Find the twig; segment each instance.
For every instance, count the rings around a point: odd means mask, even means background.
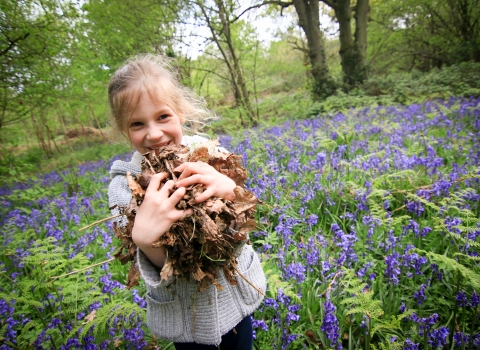
[[[52,281],[52,282],[57,279],[70,275],[75,274],[82,271],[90,269],[90,268],[110,262],[116,259],[116,257],[114,257],[107,260],[94,264],[78,270],[75,270],[69,273],[57,276],[50,277]]]
[[[164,162],[166,166],[166,167],[171,174],[173,179],[175,183],[177,182],[177,178],[174,173],[173,170],[167,160],[165,158]]]
[[[149,167],[153,174],[154,174],[156,173],[152,165],[148,159],[148,157],[144,157],[144,159],[147,163],[149,166]]]
[[[116,214],[118,215],[114,215],[107,218],[104,218],[79,229],[79,232],[81,232],[91,227],[103,222],[111,220],[120,216],[121,216],[126,214]]]
[[[332,286],[335,281],[335,280],[340,273],[341,275],[341,272],[337,272],[334,276],[333,280],[330,282],[327,288],[320,296],[322,296],[331,290]]]
[[[264,296],[265,295],[263,291],[262,291],[251,282],[239,271],[237,267],[232,264],[232,265],[235,270],[239,275],[241,277],[251,286],[258,292],[262,295]]]

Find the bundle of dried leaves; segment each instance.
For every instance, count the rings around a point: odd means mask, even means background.
[[[139,272],[135,262],[136,248],[131,236],[137,207],[141,205],[152,174],[166,171],[175,182],[180,174],[172,172],[180,163],[202,161],[207,163],[218,171],[234,180],[236,184],[234,201],[230,201],[222,198],[213,197],[202,203],[194,203],[195,196],[205,191],[204,185],[198,184],[189,186],[184,196],[177,205],[178,210],[193,209],[193,215],[185,217],[173,224],[170,228],[153,246],[165,248],[168,258],[160,274],[163,280],[173,274],[188,278],[195,278],[201,292],[213,283],[220,291],[223,287],[217,281],[219,270],[222,269],[228,282],[233,285],[237,284],[235,272],[239,273],[235,254],[248,240],[248,234],[256,225],[254,214],[258,200],[252,193],[244,189],[244,182],[246,178],[246,171],[241,165],[241,159],[237,155],[208,150],[213,148],[209,145],[190,151],[188,147],[171,145],[160,148],[157,155],[153,152],[145,154],[141,169],[141,174],[135,177],[127,173],[128,184],[132,192],[132,199],[127,208],[119,208],[128,220],[125,226],[114,226],[117,237],[124,241],[115,255],[123,264],[131,262],[130,270],[127,279],[127,288],[138,284]],[[163,180],[162,185],[168,180]]]

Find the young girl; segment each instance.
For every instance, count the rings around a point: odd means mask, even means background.
[[[258,307],[263,297],[239,276],[237,286],[229,285],[220,269],[218,281],[225,289],[219,291],[213,284],[204,292],[198,292],[195,280],[173,276],[161,281],[160,271],[168,258],[163,248],[152,248],[152,243],[164,234],[172,224],[186,215],[192,215],[191,211],[178,211],[175,206],[183,196],[187,186],[198,182],[206,186],[206,190],[194,200],[199,204],[213,196],[228,199],[234,199],[235,182],[204,162],[183,163],[175,171],[182,172],[175,185],[171,179],[159,190],[160,182],[168,176],[163,173],[154,175],[146,191],[145,199],[137,211],[131,238],[138,247],[138,266],[147,288],[147,325],[151,332],[161,338],[173,341],[176,349],[217,349],[219,344],[221,349],[252,349],[252,327],[250,314]],[[203,143],[206,139],[196,136],[182,136],[185,123],[203,123],[209,114],[194,93],[179,83],[178,76],[167,58],[160,56],[144,55],[133,58],[115,72],[108,87],[108,97],[116,127],[131,143],[136,150],[130,162],[115,161],[110,172],[113,178],[109,186],[109,205],[127,206],[131,198],[125,175],[129,171],[138,175],[143,154],[170,144],[181,144],[190,146],[194,143]],[[238,268],[252,283],[264,292],[266,288],[266,280],[258,257],[250,245],[244,245],[237,254]],[[125,224],[125,219],[119,219],[118,224]],[[118,213],[118,207],[111,212]]]

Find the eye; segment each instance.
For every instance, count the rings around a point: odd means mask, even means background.
[[[158,119],[161,120],[165,120],[169,118],[171,116],[168,114],[164,114],[160,115]]]
[[[142,126],[143,124],[142,122],[136,121],[137,122],[132,122],[130,125],[131,128],[134,128]]]

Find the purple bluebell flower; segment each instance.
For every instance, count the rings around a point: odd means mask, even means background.
[[[296,283],[300,283],[304,282],[306,275],[305,277],[306,270],[305,266],[302,263],[298,262],[293,262],[288,265],[284,276],[287,280],[291,278],[295,279]]]
[[[466,293],[462,291],[459,291],[456,297],[457,305],[460,307],[467,307],[469,306],[469,302]]]
[[[418,217],[420,217],[425,210],[422,203],[417,201],[409,201],[411,202],[407,202],[406,207],[408,211],[413,213],[414,214]]]
[[[343,349],[340,340],[340,333],[339,322],[335,315],[336,307],[332,304],[330,300],[327,299],[323,305],[324,309],[324,316],[322,324],[320,330],[324,332],[327,338],[330,342],[330,346],[334,347],[336,349]]]
[[[400,256],[397,252],[395,252],[390,255],[389,255],[385,258],[386,268],[384,273],[387,278],[389,279],[389,283],[391,283],[398,286],[399,280],[398,278],[401,272],[399,268],[400,264],[399,260]]]
[[[265,298],[264,301],[264,305],[268,307],[271,307],[276,310],[279,306],[276,301],[275,299],[271,298]]]
[[[458,347],[462,347],[462,345],[467,344],[469,343],[470,337],[466,334],[463,333],[459,331],[457,331],[454,335],[453,337],[455,345],[456,346]]]
[[[406,339],[404,345],[403,350],[418,350],[420,349],[420,345],[411,341],[410,339]]]
[[[138,294],[138,290],[132,289],[132,293],[133,301],[142,308],[146,308],[147,304],[144,298],[140,297]]]
[[[477,293],[475,289],[472,294],[471,301],[471,305],[473,308],[477,307],[480,303],[480,297]]]
[[[446,327],[442,326],[441,328],[435,329],[430,330],[428,336],[428,342],[431,347],[435,349],[438,348],[443,348],[447,343],[447,338],[449,334],[449,330]]]
[[[268,332],[269,328],[265,321],[263,320],[257,320],[252,317],[252,327],[255,328],[261,328],[263,331]]]
[[[419,317],[416,313],[412,313],[411,317],[410,315],[410,320],[418,324],[419,326],[419,335],[422,336],[427,332],[434,326],[437,321],[438,323],[439,315],[435,313],[428,317],[423,318]]]

